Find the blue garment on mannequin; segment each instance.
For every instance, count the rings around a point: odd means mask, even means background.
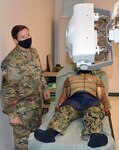
[[[81,92],[77,92],[75,93],[66,100],[63,102],[61,106],[69,105],[72,106],[77,109],[86,109],[90,107],[99,106],[100,105],[100,101],[98,97],[96,97],[89,93],[88,92],[80,91]]]

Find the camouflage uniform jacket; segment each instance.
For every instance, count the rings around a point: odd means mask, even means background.
[[[42,97],[42,93],[49,89],[48,88],[48,87],[44,77],[42,75],[42,70],[40,61],[39,56],[37,52],[34,48],[31,48],[29,52],[24,52],[19,49],[19,47],[15,47],[2,62],[1,66],[3,75],[2,78],[2,88],[4,92],[3,93],[3,112],[9,115],[10,116],[15,116],[17,115],[17,111],[24,109],[28,109],[27,110],[38,108],[41,103]],[[30,99],[29,97],[30,95]]]

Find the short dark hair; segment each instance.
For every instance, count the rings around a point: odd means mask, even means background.
[[[18,34],[21,30],[25,29],[25,28],[29,30],[29,28],[24,25],[16,25],[12,28],[11,32],[11,36],[12,34],[13,39],[17,39]]]

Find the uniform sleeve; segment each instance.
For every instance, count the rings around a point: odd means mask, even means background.
[[[8,67],[4,68],[4,64],[3,63],[1,67],[2,69],[2,92],[3,90],[2,96],[3,112],[10,116],[11,117],[13,117],[17,115],[16,110],[17,98],[16,94],[17,95],[16,93],[17,79],[15,79],[15,76],[17,76],[14,70],[15,70],[14,68],[10,67]]]

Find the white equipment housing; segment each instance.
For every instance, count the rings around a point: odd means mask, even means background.
[[[99,69],[105,66],[111,65],[113,63],[113,59],[112,46],[108,43],[107,38],[104,37],[108,36],[106,35],[106,25],[105,28],[105,34],[103,34],[104,38],[105,38],[105,44],[101,45],[98,44],[100,39],[98,33],[99,35],[99,31],[95,29],[95,25],[97,21],[98,22],[100,18],[104,19],[107,18],[103,16],[99,16],[98,13],[94,13],[94,5],[91,3],[79,3],[81,4],[74,5],[73,11],[73,15],[70,21],[69,22],[66,33],[66,42],[67,50],[69,54],[70,57],[72,58],[73,62],[77,64],[77,69],[88,70],[94,70]],[[101,52],[106,53],[106,57],[101,60],[96,61],[96,55],[99,56],[103,53]],[[107,55],[108,52],[108,57]]]

